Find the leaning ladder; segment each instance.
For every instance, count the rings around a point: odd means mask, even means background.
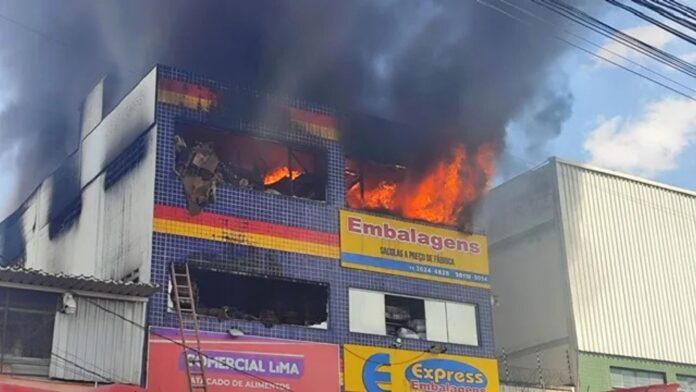
[[[171,263],[170,268],[172,285],[172,289],[174,294],[174,303],[177,313],[182,345],[184,349],[184,360],[189,392],[201,391],[208,392],[207,380],[205,374],[205,367],[204,356],[201,350],[201,345],[199,333],[199,323],[196,311],[194,296],[194,291],[192,286],[188,264],[178,265]],[[188,346],[184,326],[184,315],[190,316],[193,322],[193,330],[195,338],[195,347]],[[196,366],[192,367],[189,358],[189,353],[193,353]]]

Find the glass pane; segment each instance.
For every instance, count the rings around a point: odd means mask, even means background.
[[[447,302],[446,306],[447,312],[447,324],[449,340],[452,343],[462,344],[476,346],[478,345],[478,333],[477,326],[476,305]]]
[[[349,289],[349,315],[350,331],[355,332],[382,335],[386,335],[385,308],[384,294],[377,292],[355,289]]]
[[[425,300],[425,312],[427,336],[427,340],[442,342],[448,342],[447,325],[447,315],[445,303],[440,301]]]
[[[678,375],[677,376],[677,381],[680,385],[680,391],[685,392],[696,392],[696,376]]]
[[[664,373],[639,370],[634,369],[616,368],[610,368],[612,385],[613,388],[631,388],[635,387],[662,384],[666,383],[665,375]]]
[[[59,294],[25,290],[12,290],[9,293],[9,307],[17,309],[26,309],[51,312],[55,312],[57,309],[58,299],[59,299],[58,295]]]
[[[50,358],[53,333],[54,314],[46,314],[15,311],[8,311],[7,326],[5,333],[5,341],[3,347],[4,353],[6,357],[28,358]]]

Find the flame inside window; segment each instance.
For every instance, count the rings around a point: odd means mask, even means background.
[[[182,126],[178,131],[181,143],[178,148],[176,173],[180,175],[185,185],[191,182],[195,184],[206,180],[210,189],[214,189],[215,185],[226,184],[296,197],[325,200],[326,177],[325,172],[325,154],[315,149],[291,146],[238,133],[221,131],[195,126]],[[201,181],[188,181],[190,176],[199,176],[205,174]],[[210,204],[209,198],[206,193],[206,204]],[[197,189],[193,189],[194,197],[198,193]]]
[[[466,208],[478,199],[488,186],[493,171],[494,145],[485,144],[478,147],[471,157],[464,145],[458,145],[443,159],[422,172],[417,173],[399,165],[385,165],[367,161],[359,161],[349,158],[346,162],[346,204],[352,208],[379,211],[406,218],[453,226],[461,224],[462,215]]]

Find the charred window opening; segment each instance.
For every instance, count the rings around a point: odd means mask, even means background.
[[[462,231],[472,232],[471,208],[487,188],[492,174],[493,146],[483,145],[469,152],[464,145],[456,145],[449,151],[444,151],[442,158],[421,167],[408,167],[397,164],[386,164],[347,157],[345,165],[346,191],[346,204],[351,208],[375,211],[409,219],[418,220],[441,225],[453,226]]]
[[[270,193],[324,201],[326,197],[325,153],[309,148],[290,146],[241,134],[218,131],[196,127],[183,127],[175,139],[176,162],[175,171],[184,184],[187,194],[190,210],[195,213],[206,205],[214,202],[215,188],[217,184],[228,184],[244,188],[260,190]]]
[[[426,339],[425,304],[424,300],[416,298],[404,297],[389,295],[385,295],[385,309],[386,327],[387,335],[397,337],[419,339]]]
[[[346,189],[346,203],[350,208],[373,210],[398,215],[397,187],[406,180],[407,171],[405,166],[395,164],[389,165],[368,161],[364,161],[348,158],[345,167]]]
[[[238,319],[261,322],[267,328],[279,324],[286,324],[320,328],[325,328],[328,317],[328,285],[322,283],[275,279],[257,276],[245,275],[195,268],[190,268],[198,314],[217,317],[219,320]]]

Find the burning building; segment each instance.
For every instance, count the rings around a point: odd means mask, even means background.
[[[365,116],[335,112],[329,108],[237,88],[166,66],[157,66],[107,115],[102,117],[99,85],[84,103],[81,147],[57,173],[45,181],[17,213],[3,223],[3,263],[55,272],[155,285],[161,289],[150,298],[146,318],[135,323],[150,326],[146,360],[147,385],[155,390],[182,390],[187,381],[181,366],[187,352],[176,344],[183,336],[174,328],[197,329],[191,319],[177,317],[178,297],[172,293],[172,266],[187,266],[205,359],[199,366],[205,368],[210,390],[223,385],[266,390],[269,384],[296,391],[338,391],[341,354],[344,390],[429,390],[445,386],[495,392],[498,388],[494,352],[486,238],[471,227],[470,210],[490,181],[495,144],[452,144],[442,148],[439,158],[418,166],[404,156],[410,152],[386,148],[384,156],[366,154],[352,138]],[[427,378],[440,368],[450,372],[448,377]],[[121,355],[98,360],[107,362],[129,360]],[[75,372],[75,379],[90,380],[85,372]],[[374,134],[381,129],[368,127],[359,131]],[[76,366],[90,368],[91,362],[78,361]],[[72,192],[56,190],[73,183]],[[389,122],[390,133],[402,126]]]

